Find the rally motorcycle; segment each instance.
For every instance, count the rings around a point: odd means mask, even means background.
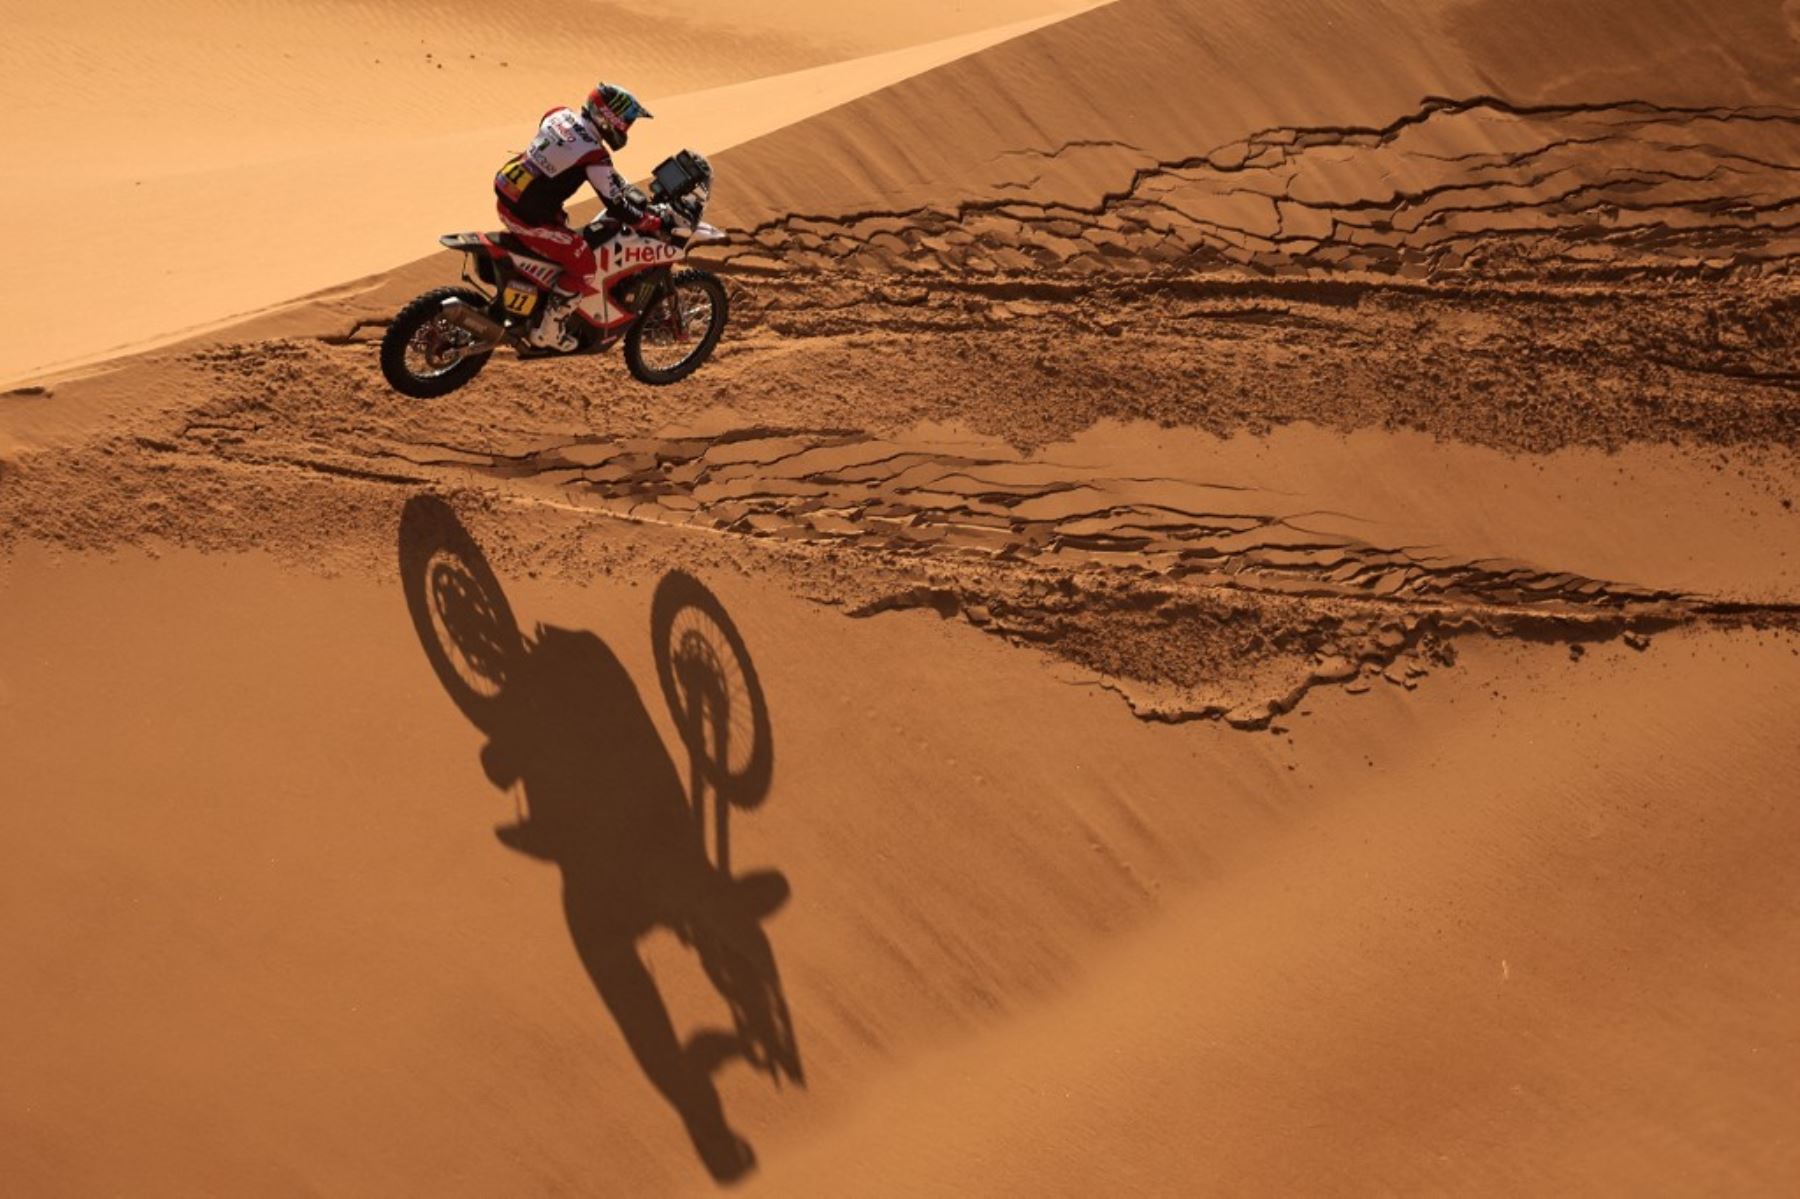
[[[397,392],[422,400],[447,395],[471,381],[501,344],[513,347],[523,361],[603,353],[621,341],[630,374],[645,384],[667,385],[687,377],[709,357],[722,335],[728,316],[727,293],[717,276],[691,266],[678,269],[692,246],[725,239],[725,233],[701,220],[710,195],[711,167],[699,153],[683,151],[657,166],[648,197],[635,189],[633,198],[673,217],[661,234],[645,236],[603,215],[580,232],[596,255],[598,295],[585,297],[566,320],[579,345],[569,352],[532,346],[527,338],[563,268],[531,254],[523,242],[507,233],[458,233],[439,238],[442,245],[465,254],[463,280],[472,286],[433,289],[409,302],[391,321],[381,343],[380,362],[384,377]]]

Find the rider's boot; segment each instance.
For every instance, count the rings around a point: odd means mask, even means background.
[[[568,331],[567,318],[574,313],[578,296],[558,289],[552,292],[538,321],[527,337],[528,344],[536,348],[566,352],[579,348],[579,340]]]

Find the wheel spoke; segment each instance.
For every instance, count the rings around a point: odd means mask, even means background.
[[[453,300],[479,311],[488,302],[480,293],[460,288],[437,288],[417,296],[394,316],[381,340],[380,365],[383,376],[394,390],[411,398],[428,399],[446,395],[467,383],[485,364],[493,347],[483,345],[478,337],[452,324],[445,316],[445,304]]]
[[[427,379],[440,377],[455,369],[464,359],[469,343],[468,335],[439,317],[423,323],[408,341],[405,353],[405,366],[416,378]]]
[[[676,284],[671,291],[664,292],[657,302],[658,307],[647,316],[641,342],[641,355],[647,368],[659,372],[675,371],[685,365],[704,343],[716,316],[713,299],[707,289],[701,286]]]

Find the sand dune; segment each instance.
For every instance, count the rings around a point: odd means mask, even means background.
[[[168,11],[113,4],[37,10],[15,23],[0,56],[0,100],[10,111],[0,217],[10,227],[49,233],[26,240],[25,272],[61,278],[103,277],[130,300],[90,307],[82,319],[19,289],[0,305],[0,318],[13,332],[0,355],[0,380],[13,381],[146,345],[417,258],[438,230],[493,224],[490,177],[548,105],[576,102],[604,71],[637,87],[659,113],[625,163],[643,171],[682,145],[721,150],[1092,4],[1043,1],[983,6],[981,17],[956,5],[909,6],[903,22],[881,8],[788,8],[774,21],[739,6],[575,4],[555,14],[530,5],[190,4]],[[120,130],[89,154],[70,156],[67,145],[75,129]],[[60,163],[47,179],[42,162]]]
[[[1361,743],[1374,771],[1304,748],[1325,730],[1307,727],[1292,778],[1318,778],[1318,791],[1297,802],[1278,781],[1262,792],[1273,810],[1306,814],[1254,854],[1215,857],[1215,879],[1161,918],[1156,932],[1096,961],[1088,984],[990,1038],[961,1040],[897,1076],[811,1147],[771,1170],[750,1193],[871,1195],[1168,1193],[1473,1194],[1623,1190],[1642,1195],[1765,1192],[1794,1165],[1782,1128],[1800,1093],[1786,1065],[1798,1047],[1788,1017],[1800,907],[1779,897],[1792,818],[1780,796],[1797,762],[1782,745],[1798,677],[1789,647],[1683,639],[1654,659],[1605,656],[1520,693],[1521,673],[1545,668],[1527,655],[1480,655],[1449,688],[1391,718],[1390,737]],[[1446,776],[1466,780],[1451,798],[1437,790]]]
[[[779,762],[774,798],[735,824],[740,868],[783,870],[795,899],[768,927],[800,1035],[808,1087],[783,1092],[740,1064],[719,1076],[728,1117],[770,1162],[770,1193],[935,1193],[943,1186],[1081,1194],[1107,1175],[1122,1193],[1166,1193],[1179,1178],[1219,1190],[1562,1189],[1585,1182],[1674,1194],[1728,1178],[1748,1189],[1790,1167],[1779,1133],[1794,1097],[1780,963],[1793,961],[1795,916],[1780,880],[1791,808],[1776,800],[1793,761],[1771,753],[1794,693],[1792,642],[1676,637],[1643,656],[1615,644],[1573,669],[1563,651],[1483,652],[1422,692],[1323,698],[1290,740],[1144,726],[1103,693],[1068,687],[994,641],[926,619],[849,622],[763,585],[709,574],[763,675]],[[3,601],[32,644],[7,643],[11,777],[32,803],[7,805],[9,1110],[11,1173],[56,1180],[45,1193],[227,1189],[550,1191],[600,1178],[619,1193],[678,1187],[698,1168],[675,1115],[634,1067],[576,963],[558,912],[555,872],[495,842],[516,803],[483,775],[483,736],[454,709],[422,657],[398,584],[304,579],[269,564],[177,556],[161,562],[22,564]],[[498,569],[518,620],[595,634],[620,657],[669,752],[681,745],[656,696],[645,584],[536,585]],[[644,948],[684,1036],[724,1017],[689,950],[662,933]],[[685,557],[681,543],[625,534],[606,553]],[[519,548],[484,535],[483,549],[501,563]],[[98,1153],[78,1129],[118,1129]]]
[[[753,153],[732,158],[734,218],[747,227],[732,261],[751,268],[993,273],[1158,274],[1175,266],[1281,275],[1366,271],[1405,278],[1610,280],[1664,269],[1782,273],[1795,252],[1800,198],[1792,165],[1800,158],[1800,53],[1776,4],[1583,6],[1580,17],[1526,23],[1483,4],[1351,6],[1311,4],[1194,7],[1143,1],[1086,16],[764,139]],[[969,114],[956,139],[933,138],[919,117],[938,104]],[[974,97],[1000,89],[1039,97],[1033,105],[981,105]],[[1194,47],[1189,56],[1157,56],[1152,47],[1172,39]],[[1111,69],[1074,48],[1105,45]],[[788,198],[798,189],[810,203],[796,214]]]
[[[1379,156],[1352,155],[1358,132],[1388,130],[1444,149],[1445,120],[1413,127],[1432,97],[1475,107],[1449,140],[1458,153],[1491,152],[1501,164],[1521,132],[1505,109],[1593,105],[1642,104],[1638,119],[1654,124],[1656,107],[1706,110],[1795,105],[1800,56],[1783,5],[1769,0],[1699,7],[1676,0],[1648,4],[1597,0],[1574,7],[1545,1],[1522,8],[1499,0],[1341,2],[1334,0],[1192,4],[1177,0],[1133,0],[1088,14],[952,69],[922,77],[766,140],[733,165],[745,224],[787,217],[792,189],[821,201],[821,213],[905,211],[948,200],[1012,199],[1086,206],[1131,184],[1133,170],[1151,163],[1187,164],[1202,192],[1215,172],[1269,171],[1275,184],[1310,151],[1334,166],[1319,182],[1364,187],[1408,147],[1381,143]],[[1584,155],[1578,169],[1603,172],[1615,163],[1609,154]],[[1793,147],[1780,131],[1759,125],[1763,145]],[[957,113],[955,137],[937,135],[942,112]],[[1282,151],[1258,157],[1258,137]],[[994,96],[1030,97],[1029,103],[992,103]],[[1498,113],[1477,103],[1483,96],[1501,100]],[[1314,142],[1306,130],[1337,136]]]
[[[967,51],[1070,6],[751,10],[680,2],[657,9],[678,38],[618,43],[669,98],[668,137],[699,121],[746,139],[718,157],[733,323],[714,360],[679,387],[636,388],[613,360],[495,361],[461,393],[419,404],[385,390],[372,349],[401,301],[456,274],[443,254],[366,274],[406,224],[371,225],[318,259],[320,296],[0,398],[0,954],[0,1172],[36,1193],[586,1193],[947,1194],[1779,1193],[1794,1173],[1800,918],[1788,879],[1800,648],[1800,363],[1794,279],[1800,36],[1791,3],[1127,0]],[[381,134],[434,163],[482,148],[418,132],[419,113],[456,90],[510,106],[520,77],[449,53],[455,38],[540,48],[544,74],[592,72],[586,45],[537,46],[529,9],[353,9],[382,58],[405,51]],[[255,77],[306,90],[337,50],[314,9],[191,7],[163,24],[118,26],[186,63],[202,28],[253,42],[214,79],[148,70],[174,146]],[[366,105],[325,87],[291,139],[312,155],[381,153],[336,127]],[[331,213],[246,156],[233,179],[296,230]],[[93,25],[14,20],[40,48]],[[178,304],[117,315],[167,333]],[[134,69],[125,33],[92,62]]]
[[[136,116],[128,136],[74,169],[105,175],[136,167],[160,174],[278,157],[293,144],[330,148],[402,134],[430,137],[448,117],[490,125],[539,104],[543,90],[606,73],[632,77],[648,95],[692,91],[898,49],[1091,6],[1050,0],[1000,0],[977,11],[955,4],[836,6],[818,3],[761,6],[728,0],[719,3],[580,0],[552,13],[530,3],[365,3],[331,0],[310,4],[200,0],[160,9],[105,0],[71,9],[9,8],[5,95],[13,117],[7,138],[29,153],[63,146],[69,126]],[[218,121],[251,118],[260,138],[241,132],[239,145],[220,153]]]

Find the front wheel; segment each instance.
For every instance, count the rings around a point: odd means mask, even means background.
[[[716,276],[697,268],[675,272],[645,314],[632,325],[625,338],[624,355],[630,373],[641,382],[657,386],[675,383],[693,373],[711,354],[723,333],[728,315],[728,300],[724,286]]]
[[[438,398],[455,391],[473,379],[491,355],[491,350],[472,351],[474,335],[449,323],[442,315],[443,302],[453,297],[478,310],[487,307],[487,298],[469,289],[439,287],[410,301],[391,321],[380,345],[380,364],[384,377],[397,392],[416,399]]]

